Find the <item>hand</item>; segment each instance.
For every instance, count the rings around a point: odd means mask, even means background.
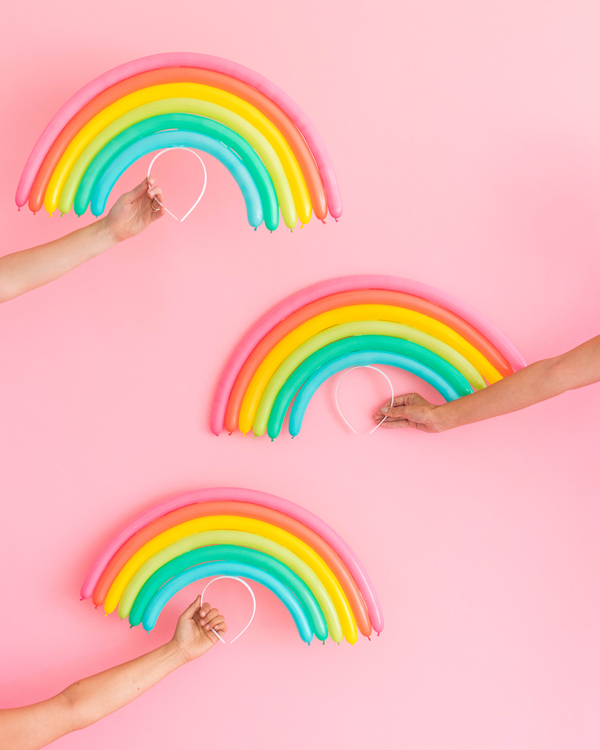
[[[163,203],[163,194],[161,189],[155,185],[154,177],[149,177],[132,190],[121,196],[111,209],[106,218],[106,225],[117,243],[135,236],[140,233],[153,222],[161,218],[165,213],[164,207],[158,204],[157,200]]]
[[[201,597],[199,595],[196,600],[186,609],[180,617],[172,640],[173,644],[178,648],[186,662],[193,660],[203,655],[218,642],[217,636],[212,632],[211,628],[223,635],[228,629],[223,616],[219,615],[219,610],[212,608],[209,603],[205,602],[200,606]]]
[[[387,416],[381,427],[391,429],[410,427],[430,433],[443,432],[446,428],[443,424],[441,417],[440,407],[430,403],[416,393],[413,393],[394,397],[393,407],[389,399],[373,417],[378,424]]]

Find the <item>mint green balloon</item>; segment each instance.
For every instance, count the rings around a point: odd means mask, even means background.
[[[280,562],[305,583],[317,602],[320,610],[323,614],[327,628],[332,640],[339,643],[344,638],[338,613],[325,586],[312,568],[294,553],[276,542],[254,533],[230,530],[212,530],[197,533],[181,538],[159,551],[145,562],[134,574],[122,595],[119,604],[119,616],[123,619],[129,617],[130,623],[137,625],[142,621],[145,605],[142,608],[142,600],[138,601],[139,595],[145,584],[157,571],[170,562],[195,549],[218,545],[224,545],[255,550],[271,557]]]
[[[437,372],[454,387],[459,395],[467,395],[472,392],[471,384],[478,388],[486,387],[484,381],[472,365],[454,349],[430,335],[402,324],[383,321],[358,321],[331,327],[311,338],[298,348],[282,362],[267,385],[260,402],[252,429],[255,435],[262,435],[267,429],[271,438],[279,434],[288,407],[297,391],[315,368],[346,353],[368,348],[405,354],[424,364]]]
[[[88,208],[95,185],[102,174],[119,154],[131,144],[138,141],[147,135],[170,130],[197,132],[218,140],[237,154],[243,162],[251,175],[258,189],[261,199],[266,227],[272,231],[277,228],[279,220],[279,206],[272,181],[263,163],[251,146],[231,129],[211,119],[191,114],[172,113],[155,116],[138,122],[121,132],[105,145],[93,159],[80,182],[74,201],[74,210],[77,215],[83,215]],[[72,184],[68,182],[69,191],[65,193],[65,201],[69,197]]]
[[[271,574],[295,596],[306,615],[315,636],[324,642],[329,636],[324,616],[314,596],[306,584],[286,566],[271,556],[255,550],[231,545],[214,545],[191,550],[163,565],[147,580],[137,596],[129,618],[131,626],[141,622],[148,605],[160,588],[168,581],[188,569],[208,562],[221,561],[245,563]]]

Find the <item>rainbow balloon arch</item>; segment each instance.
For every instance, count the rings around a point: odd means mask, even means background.
[[[424,284],[399,277],[367,275],[337,278],[313,285],[289,297],[264,315],[248,332],[233,353],[223,372],[216,391],[211,414],[211,431],[218,436],[225,428],[230,434],[237,430],[259,436],[266,432],[273,439],[279,435],[289,409],[289,431],[292,437],[298,435],[310,400],[320,385],[337,372],[355,366],[390,365],[412,372],[431,384],[449,402],[493,383],[525,366],[525,360],[502,333],[473,309],[446,293]]]
[[[284,91],[259,74],[239,64],[215,56],[193,53],[167,53],[141,58],[112,69],[87,84],[62,106],[43,131],[26,163],[15,196],[19,208],[28,203],[34,214],[44,206],[51,216],[57,209],[64,215],[72,209],[80,216],[90,207],[95,216],[102,214],[115,183],[129,166],[150,152],[168,148],[193,148],[211,154],[227,168],[242,191],[249,223],[255,229],[263,223],[271,232],[278,227],[280,210],[285,225],[293,230],[299,220],[303,226],[310,221],[313,212],[323,223],[328,213],[337,220],[342,215],[342,205],[331,161],[321,138],[305,114]]]
[[[107,545],[94,564],[81,589],[81,599],[91,598],[96,606],[103,605],[107,615],[117,608],[122,619],[128,618],[131,626],[142,624],[145,630],[151,631],[164,607],[177,592],[191,583],[215,575],[236,576],[250,579],[270,589],[287,608],[303,641],[310,643],[314,637],[324,642],[329,638],[338,643],[343,639],[354,645],[360,633],[369,639],[373,630],[379,634],[383,629],[383,616],[376,594],[364,568],[350,547],[332,528],[306,509],[282,498],[258,491],[236,488],[214,488],[193,491],[173,497],[154,506],[136,518]]]

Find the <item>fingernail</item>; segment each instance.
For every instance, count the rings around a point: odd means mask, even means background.
[[[386,413],[388,412],[388,407],[382,407],[380,411],[385,414]]]

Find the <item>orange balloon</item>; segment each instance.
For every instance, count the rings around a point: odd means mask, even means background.
[[[324,187],[314,158],[306,142],[288,115],[257,89],[229,75],[203,69],[176,67],[150,71],[130,77],[108,88],[89,102],[71,119],[58,136],[46,156],[37,174],[30,193],[29,208],[36,213],[43,206],[45,194],[52,175],[69,144],[85,124],[111,104],[125,96],[141,89],[160,84],[185,82],[204,84],[219,88],[243,99],[261,111],[278,129],[288,143],[298,162],[307,186],[314,213],[321,220],[325,219],[328,210]]]
[[[303,323],[324,312],[348,305],[375,304],[384,304],[402,307],[419,312],[446,324],[470,343],[505,377],[513,373],[512,367],[498,349],[472,325],[456,314],[426,299],[402,292],[384,290],[366,289],[338,293],[326,296],[301,308],[275,326],[257,345],[242,367],[233,386],[227,405],[224,424],[228,432],[233,433],[238,427],[241,407],[245,394],[256,371],[269,352],[286,336]]]
[[[339,582],[348,599],[360,632],[367,637],[371,636],[372,626],[368,612],[356,582],[344,562],[333,548],[318,534],[301,522],[279,511],[256,504],[236,501],[216,501],[190,505],[168,513],[152,522],[138,531],[118,550],[104,570],[94,590],[92,600],[96,606],[103,604],[114,581],[123,567],[132,556],[147,543],[163,532],[184,522],[197,518],[216,515],[227,515],[240,516],[265,521],[289,532],[309,545],[328,565]]]

